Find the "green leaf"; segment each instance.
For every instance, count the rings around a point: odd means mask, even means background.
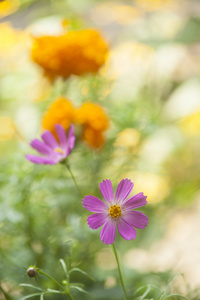
[[[40,296],[40,300],[44,300],[44,295],[42,293]]]
[[[18,285],[25,287],[30,287],[40,291],[44,291],[42,289],[33,285],[29,284],[27,284],[23,283]]]
[[[65,263],[63,259],[59,259],[59,261],[63,269],[66,276],[67,278],[68,275],[67,268]]]
[[[70,289],[76,289],[81,292],[88,294],[88,292],[81,288],[77,286],[70,286]]]
[[[82,270],[78,268],[73,268],[68,272],[71,273],[76,271],[79,272],[84,275],[88,277],[89,278],[94,281],[94,280],[89,274]]]
[[[160,290],[157,286],[150,284],[143,286],[137,289],[134,293],[135,296],[141,291],[146,288],[147,290],[143,293],[146,293],[146,292],[150,287],[150,291],[152,289],[156,289]],[[141,295],[143,296],[145,294]]]
[[[143,300],[145,299],[145,298],[151,290],[151,288],[149,285],[146,290],[143,294],[143,296],[142,294],[140,298],[138,299]]]
[[[21,299],[22,300],[28,299],[36,296],[40,296],[44,293],[43,292],[41,293],[34,293],[30,295],[26,296]]]
[[[63,292],[61,292],[58,290],[56,290],[48,288],[47,291],[51,293],[63,294]]]
[[[184,296],[179,294],[172,294],[167,296],[166,295],[165,299],[168,299],[172,297],[177,297],[187,300],[189,299]]]
[[[180,275],[184,277],[183,273],[177,273],[177,274],[173,276],[171,280],[169,282],[164,292],[162,292],[159,298],[160,299],[164,299],[162,298],[166,297],[167,291],[169,290],[170,286],[174,279]]]

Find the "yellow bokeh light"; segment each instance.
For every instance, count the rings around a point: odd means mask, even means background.
[[[167,177],[148,172],[141,173],[139,172],[130,172],[124,176],[131,179],[132,179],[134,183],[134,194],[141,192],[143,192],[147,197],[147,201],[151,203],[158,203],[162,201],[169,193],[169,188],[168,181]]]
[[[200,111],[199,111],[192,114],[180,120],[179,125],[181,129],[186,135],[191,136],[195,136],[200,134]]]
[[[18,0],[3,0],[5,1],[0,1],[0,17],[4,17],[15,12],[18,8],[20,4]]]
[[[131,128],[127,128],[122,131],[118,133],[117,138],[114,145],[116,147],[123,147],[127,148],[132,147],[130,148],[137,146],[139,142],[140,138],[140,132],[135,129]]]
[[[137,74],[137,76],[147,69],[148,69],[152,62],[154,57],[155,51],[151,46],[137,42],[128,41],[121,44],[112,50],[110,52],[106,63],[105,70],[109,78],[116,79],[120,77],[125,76],[132,73]]]
[[[135,0],[134,3],[135,4],[139,7],[147,11],[151,11],[161,9],[170,8],[170,9],[174,7],[176,3],[175,2],[174,0]]]
[[[129,5],[119,4],[112,2],[105,2],[107,3],[102,3],[98,5],[92,10],[92,14],[91,18],[97,23],[100,25],[103,24],[103,25],[108,24],[115,22],[121,25],[129,25],[131,24],[140,17],[140,11],[134,7]]]
[[[3,53],[7,53],[8,51],[12,51],[14,46],[18,44],[22,41],[23,41],[25,37],[25,33],[22,31],[18,29],[13,28],[9,23],[5,22],[0,24],[0,52]]]
[[[0,141],[2,141],[9,140],[13,138],[16,132],[16,128],[14,123],[12,119],[12,118],[4,116],[0,116]]]

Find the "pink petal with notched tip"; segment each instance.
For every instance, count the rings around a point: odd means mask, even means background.
[[[67,147],[67,140],[66,133],[62,126],[63,125],[57,124],[55,126],[56,131],[59,141],[60,145],[62,149],[66,149]]]
[[[45,157],[43,156],[29,155],[24,156],[30,161],[37,164],[56,164],[58,161],[47,156]]]
[[[101,231],[100,236],[100,237],[104,244],[110,245],[108,244],[113,244],[113,243],[115,239],[116,229],[115,220],[112,218],[108,218],[108,219],[104,225]]]
[[[103,225],[106,221],[108,219],[108,215],[104,213],[98,213],[96,214],[90,215],[87,219],[89,227],[93,229],[97,229]]]
[[[58,147],[59,147],[58,143],[55,138],[51,132],[47,130],[47,131],[44,132],[41,136],[46,145],[47,145],[53,149],[57,148]]]
[[[145,205],[146,204],[147,204],[146,198],[148,197],[146,196],[144,196],[143,193],[139,193],[129,199],[125,202],[122,204],[121,208],[124,210],[128,210],[140,207]]]
[[[88,210],[92,212],[97,212],[95,213],[101,212],[103,213],[108,212],[109,208],[107,204],[101,200],[95,197],[96,196],[88,195],[90,196],[85,196],[85,198],[84,198],[82,203],[84,207]]]
[[[128,211],[123,213],[123,218],[126,222],[132,226],[136,227],[137,228],[143,229],[148,225],[149,221],[148,222],[148,217],[141,212],[137,211]]]
[[[75,139],[76,139],[74,135],[74,125],[71,124],[70,127],[68,135],[67,144],[67,149],[66,154],[69,155],[74,147],[75,143]]]
[[[99,183],[99,187],[102,194],[102,195],[108,204],[114,201],[114,198],[112,185],[111,180],[106,179],[105,181],[104,179],[102,183]]]
[[[127,199],[133,188],[133,184],[130,179],[123,179],[118,185],[116,191],[115,198],[115,202],[117,202],[121,203]]]
[[[52,153],[52,149],[49,146],[37,139],[34,139],[30,144],[32,147],[33,148],[39,152],[40,153],[44,155],[48,155]]]
[[[116,220],[117,226],[117,228],[120,234],[124,239],[129,240],[135,239],[137,234],[135,229],[129,224],[121,217],[120,217]]]

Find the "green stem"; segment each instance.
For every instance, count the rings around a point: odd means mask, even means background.
[[[69,291],[68,294],[67,294],[71,300],[75,300],[74,299],[70,293]]]
[[[81,191],[78,185],[74,176],[68,163],[69,162],[66,162],[66,166],[71,176],[78,191],[81,197],[82,199],[83,197]]]
[[[41,274],[42,274],[58,285],[61,289],[65,291],[65,288],[56,280],[52,277],[46,273],[39,269],[36,270]]]
[[[120,279],[124,294],[125,300],[128,300],[126,289],[124,284],[123,277],[121,271],[118,257],[114,243],[112,244],[114,253],[118,268],[119,275]]]
[[[68,295],[71,300],[75,300],[74,299],[70,293],[69,288],[65,289],[59,282],[52,277],[46,273],[39,269],[36,270],[41,274],[42,274],[58,285],[63,291],[62,294],[63,292]]]

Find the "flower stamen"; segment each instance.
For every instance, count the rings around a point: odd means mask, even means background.
[[[121,216],[122,211],[119,205],[114,205],[110,207],[109,212],[110,216],[116,219],[117,218],[120,216]]]
[[[57,148],[54,149],[54,151],[59,153],[63,155],[64,155],[64,151],[61,149],[57,147]]]

